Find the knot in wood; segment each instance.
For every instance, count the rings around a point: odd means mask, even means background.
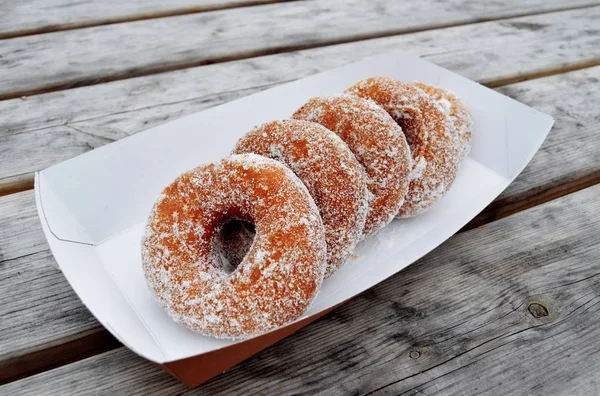
[[[547,308],[544,306],[540,304],[536,303],[531,303],[528,308],[529,313],[536,318],[540,318],[548,316],[549,313]]]

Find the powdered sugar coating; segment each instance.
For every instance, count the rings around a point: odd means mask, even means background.
[[[437,102],[449,117],[453,125],[454,139],[459,151],[459,160],[462,161],[468,154],[471,148],[472,128],[472,118],[470,112],[466,106],[455,94],[448,90],[439,87],[426,84],[419,82],[415,82],[414,85],[426,92],[431,98]]]
[[[302,182],[287,168],[277,161],[253,154],[231,156],[184,173],[164,189],[151,212],[142,242],[142,265],[149,286],[158,302],[174,320],[194,331],[207,335],[223,338],[245,338],[266,332],[296,319],[303,313],[317,294],[324,276],[326,252],[324,229],[316,205]],[[231,274],[226,271],[214,246],[215,236],[222,224],[233,217],[256,224],[256,236],[250,250],[240,265]]]
[[[366,170],[368,177],[368,187],[373,196],[367,217],[363,234],[370,235],[389,223],[401,207],[408,189],[410,174],[413,164],[408,144],[402,130],[387,113],[374,102],[351,95],[342,95],[312,98],[295,113],[292,118],[316,122],[335,132],[348,146]]]
[[[402,128],[408,140],[416,167],[412,175],[413,179],[410,184],[404,204],[398,213],[398,217],[410,217],[424,212],[447,193],[456,176],[460,156],[454,137],[453,126],[451,120],[438,103],[433,100],[422,90],[410,84],[384,77],[375,77],[362,80],[346,90],[346,92],[360,97],[372,99],[387,111]]]
[[[232,153],[238,154],[251,152],[269,157],[284,163],[303,181],[319,209],[325,229],[327,248],[327,267],[325,276],[328,277],[344,263],[360,239],[366,220],[370,196],[367,187],[367,177],[364,169],[347,146],[336,134],[319,124],[300,120],[281,120],[266,123],[255,127],[238,141]]]

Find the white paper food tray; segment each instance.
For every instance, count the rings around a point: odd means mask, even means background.
[[[35,189],[38,210],[49,245],[63,273],[85,305],[110,332],[133,351],[155,363],[164,363],[199,355],[231,345],[235,341],[219,340],[198,335],[173,322],[153,300],[144,280],[140,262],[141,231],[151,207],[161,190],[182,172],[227,155],[238,138],[255,125],[267,121],[287,118],[310,97],[338,93],[360,79],[372,76],[385,76],[406,81],[417,80],[452,90],[466,103],[473,115],[473,147],[448,195],[424,215],[402,221],[396,220],[374,236],[360,243],[356,250],[357,256],[324,282],[322,290],[305,316],[318,313],[364,291],[404,268],[446,240],[477,214],[507,187],[528,163],[543,142],[553,123],[550,117],[454,73],[406,53],[394,53],[368,59],[290,83],[158,126],[51,167],[36,174]]]

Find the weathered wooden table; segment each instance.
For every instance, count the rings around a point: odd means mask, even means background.
[[[394,50],[411,51],[553,116],[557,121],[544,145],[524,172],[494,203],[459,233],[423,259],[311,325],[193,391],[228,394],[276,393],[378,394],[600,394],[600,382],[600,96],[600,1],[583,0],[427,1],[342,0],[314,1],[223,0],[127,1],[21,0],[0,2],[0,256],[0,394],[46,394],[97,393],[112,394],[187,393],[187,389],[163,371],[121,346],[85,309],[63,277],[46,245],[35,209],[31,183],[35,171],[160,123],[285,82],[369,56]]]

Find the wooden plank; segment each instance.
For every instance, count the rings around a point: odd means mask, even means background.
[[[32,192],[27,192],[4,197],[0,201],[0,312],[0,383],[31,373],[37,372],[39,368],[48,368],[115,347],[119,344],[106,331],[101,328],[91,314],[81,303],[58,268],[49,250],[40,226]],[[59,353],[55,348],[56,344],[61,346]]]
[[[391,2],[383,0],[327,0],[323,1],[291,2],[162,18],[8,39],[0,47],[0,65],[4,69],[0,75],[0,99],[13,98],[52,90],[68,88],[228,60],[370,38],[459,24],[596,5],[600,3],[592,0],[571,0],[567,6],[563,0],[532,0],[525,3],[519,0],[511,0],[483,4],[475,0],[454,0],[442,3],[432,0],[416,2]]]
[[[0,314],[2,321],[0,328],[4,333],[0,342],[3,348],[0,353],[0,383],[64,364],[101,352],[113,349],[120,345],[111,335],[99,326],[95,319],[77,297],[56,265],[49,250],[10,260],[3,261],[0,282],[3,286],[3,292],[0,296]]]
[[[456,235],[437,249],[405,270],[337,309],[327,316],[193,391],[187,389],[156,367],[123,348],[3,386],[0,391],[9,394],[77,394],[86,392],[139,394],[158,393],[195,394],[199,392],[210,394],[368,394],[433,393],[470,395],[499,394],[555,395],[596,394],[600,391],[596,376],[600,366],[600,326],[600,289],[598,278],[600,219],[597,214],[600,209],[600,186],[595,186],[474,230]]]
[[[600,56],[597,43],[600,34],[594,26],[600,15],[600,7],[591,8],[489,22],[381,38],[250,59],[192,68],[138,78],[0,102],[0,134],[14,134],[25,130],[72,124],[94,118],[152,108],[159,112],[157,119],[170,113],[161,109],[161,105],[176,106],[178,102],[185,103],[201,99],[209,100],[208,107],[230,99],[218,100],[218,94],[247,95],[246,90],[253,90],[296,79],[371,56],[392,51],[408,51],[431,59],[470,78],[488,85],[498,85],[498,81],[513,80],[556,70],[575,67],[597,61]],[[161,121],[142,123],[151,126]]]
[[[32,188],[33,172],[106,143],[184,115],[189,114],[262,89],[373,55],[395,50],[413,51],[445,67],[486,84],[519,79],[559,70],[600,62],[599,30],[593,28],[600,17],[600,7],[586,9],[463,26],[391,37],[187,69],[173,72],[34,96],[25,100],[17,99],[0,102],[0,193]]]
[[[33,191],[0,197],[0,245],[3,249],[4,259],[0,261],[0,291],[11,290],[16,282],[21,285],[44,284],[40,287],[27,289],[25,310],[5,321],[0,321],[0,339],[0,373],[19,361],[30,362],[31,356],[59,346],[64,338],[72,342],[79,335],[91,331],[104,332],[75,297],[64,278],[58,274],[55,263],[48,251],[35,213]],[[504,195],[511,200],[510,190],[517,194],[528,194],[528,184],[535,191],[544,172],[552,173],[552,177],[544,180],[551,182],[561,179],[561,171],[569,172],[594,165],[594,159],[597,152],[597,121],[593,118],[598,114],[590,107],[587,111],[584,106],[591,106],[599,100],[600,93],[596,88],[600,73],[600,67],[589,69],[508,86],[516,100],[545,97],[540,103],[548,107],[543,109],[557,116],[557,124],[544,146],[530,165]],[[37,320],[38,316],[48,315],[48,307],[64,304],[69,308],[56,316],[51,316],[47,325],[42,326]],[[86,344],[80,344],[81,349],[77,350],[81,355],[89,354]],[[7,292],[5,309],[9,309],[13,294]],[[573,118],[556,112],[556,108],[567,109]],[[62,358],[61,354],[54,354],[55,358]],[[4,301],[0,292],[0,304]],[[574,168],[569,167],[571,162],[575,164]],[[52,328],[52,332],[47,331],[48,326]],[[47,353],[49,360],[53,354]]]
[[[592,185],[600,183],[600,117],[597,105],[600,101],[600,67],[592,68],[541,80],[543,84],[535,84],[536,89],[529,89],[527,84],[510,85],[497,89],[502,93],[550,115],[555,118],[555,123],[549,136],[531,162],[513,183],[490,205],[468,225],[468,229],[473,228]],[[591,91],[582,87],[594,87]]]
[[[70,29],[137,20],[170,16],[238,7],[277,2],[279,0],[172,0],[167,2],[159,0],[148,0],[137,2],[114,0],[105,0],[101,2],[65,0],[54,0],[50,2],[43,0],[21,0],[17,2],[4,2],[0,4],[0,39]]]
[[[44,236],[41,232],[41,226],[38,218],[33,193],[33,192],[22,193],[0,198],[0,261],[3,265],[0,272],[0,276],[3,276],[4,270],[8,269],[8,265],[4,266],[8,261],[31,255],[48,250],[48,246]]]
[[[247,91],[292,80],[375,55],[391,51],[409,51],[434,60],[468,77],[489,85],[501,81],[520,78],[558,68],[567,68],[599,60],[600,53],[597,49],[598,32],[594,30],[596,20],[600,17],[600,6],[588,9],[553,13],[435,30],[363,41],[187,69],[93,86],[0,102],[0,134],[13,134],[29,129],[35,129],[74,123],[113,114],[128,113],[149,108],[157,109],[160,118],[170,112],[161,111],[161,105],[176,106],[178,102],[185,103],[205,98],[209,106],[219,103],[218,95],[229,94],[234,95],[237,89],[243,96]],[[513,49],[518,57],[513,57],[506,47]],[[151,126],[161,121],[142,123]],[[519,68],[509,65],[519,63]],[[485,61],[486,67],[480,67]]]

